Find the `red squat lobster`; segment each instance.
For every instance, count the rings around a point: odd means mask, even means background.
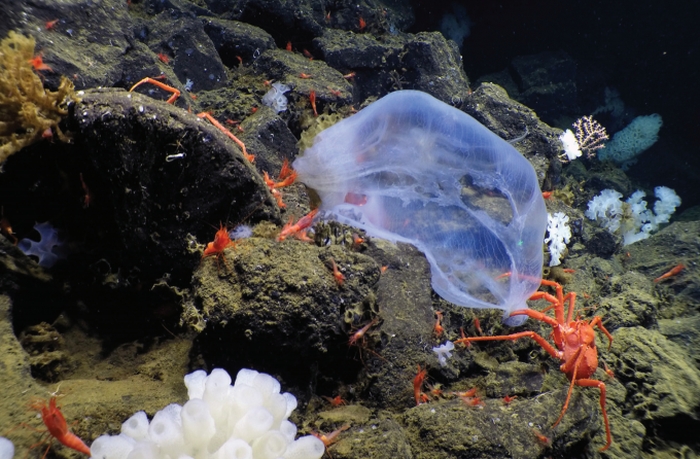
[[[65,446],[90,456],[91,455],[90,448],[78,437],[69,430],[65,419],[60,409],[56,405],[56,396],[50,398],[48,406],[44,400],[32,403],[31,408],[40,411],[44,423],[47,428],[47,432]],[[45,441],[49,443],[42,457],[44,459],[50,448],[50,438]],[[31,446],[30,449],[45,442],[43,441]]]
[[[227,248],[236,246],[236,242],[230,239],[230,236],[227,227],[220,223],[220,227],[215,234],[214,241],[208,243],[203,253],[202,258],[203,259],[210,256],[215,256],[217,263],[217,269],[219,269],[220,260],[222,260],[227,268],[225,255],[223,251]]]

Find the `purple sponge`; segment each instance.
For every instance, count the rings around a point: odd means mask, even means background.
[[[20,241],[18,245],[19,249],[29,256],[33,255],[38,257],[40,266],[46,268],[51,268],[59,259],[66,258],[60,246],[62,243],[58,236],[58,231],[48,222],[34,224],[34,228],[40,235],[40,242],[25,238]]]

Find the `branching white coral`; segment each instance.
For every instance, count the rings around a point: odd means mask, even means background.
[[[569,217],[562,212],[558,212],[553,215],[548,214],[548,224],[547,229],[549,236],[543,241],[548,244],[550,255],[550,261],[549,266],[556,266],[560,264],[564,253],[572,235],[570,228],[568,225]]]

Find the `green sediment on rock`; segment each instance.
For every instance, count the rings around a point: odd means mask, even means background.
[[[72,82],[63,76],[57,91],[45,90],[40,76],[34,71],[31,61],[34,57],[35,39],[10,31],[7,37],[0,41],[0,163],[4,162],[10,155],[41,139],[45,131],[50,128],[62,141],[70,140],[59,128],[58,124],[68,112],[67,105],[68,101],[77,99]]]
[[[334,113],[332,114],[322,114],[312,120],[308,128],[301,132],[300,139],[298,143],[299,151],[302,152],[313,145],[313,141],[317,134],[329,127],[344,119],[342,115],[338,113]]]

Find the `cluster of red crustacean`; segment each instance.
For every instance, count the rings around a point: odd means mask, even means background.
[[[280,188],[287,187],[294,183],[298,174],[290,167],[287,159],[285,159],[279,174],[279,182],[272,180],[267,172],[263,171],[263,177],[265,182],[280,208],[286,207],[282,199]],[[293,218],[284,226],[277,240],[282,241],[288,237],[293,236],[304,241],[311,241],[307,234],[307,230],[311,225],[318,210],[314,209],[294,223]],[[202,258],[213,256],[217,257],[217,265],[222,259],[225,264],[224,249],[231,247],[235,247],[236,243],[230,239],[227,228],[222,223],[215,235],[214,241],[210,242],[205,249]],[[207,119],[216,127],[235,142],[241,149],[244,156],[249,162],[254,162],[255,158],[252,154],[248,153],[245,144],[208,113],[204,112],[196,116]],[[133,86],[130,91],[142,84],[147,83],[153,84],[160,88],[172,93],[172,96],[165,102],[172,103],[180,96],[180,91],[153,78],[144,78]],[[338,279],[342,276],[335,267],[333,274],[337,282],[342,283]]]
[[[576,295],[573,291],[564,296],[561,284],[543,279],[542,284],[556,288],[556,296],[541,291],[534,294],[530,300],[544,299],[551,305],[543,311],[528,309],[514,311],[511,315],[525,315],[548,324],[553,328],[551,336],[556,348],[534,331],[527,331],[500,336],[463,337],[454,343],[468,344],[474,341],[514,340],[527,337],[531,338],[539,344],[553,357],[563,362],[559,369],[567,375],[571,382],[563,408],[559,417],[552,426],[558,425],[568,408],[574,385],[585,387],[597,387],[600,391],[600,401],[606,432],[606,443],[601,451],[607,450],[612,441],[607,413],[605,406],[606,396],[606,387],[604,382],[590,378],[598,367],[598,361],[594,327],[598,327],[608,338],[611,345],[613,339],[598,316],[589,321],[573,319]],[[291,235],[303,240],[309,240],[306,232],[318,210],[314,210],[294,223],[293,217],[285,226],[276,240],[282,241]],[[296,176],[285,161],[279,175],[280,182],[275,182],[264,172],[264,180],[281,208],[285,206],[277,189],[292,184]],[[203,257],[212,256],[223,257],[223,249],[236,244],[229,239],[227,230],[222,226],[216,234],[215,240],[206,247]],[[430,397],[422,391],[428,371],[420,368],[413,382],[416,404],[426,403]],[[483,405],[483,401],[476,395],[476,388],[468,391],[452,393],[471,406]],[[373,325],[373,321],[354,334],[350,341],[351,346]],[[443,330],[441,324],[442,314],[439,312],[434,332],[439,336]],[[333,262],[335,275],[338,285],[342,284],[342,276]],[[434,388],[429,392],[435,397],[444,396],[439,388]],[[554,309],[554,318],[545,314],[548,309]],[[506,397],[503,402],[509,403],[516,397]],[[570,306],[565,317],[564,310],[566,302]],[[538,433],[538,438],[547,438]]]
[[[555,295],[539,290],[529,299],[533,300],[544,299],[551,305],[540,312],[529,308],[514,311],[511,315],[526,315],[536,320],[546,323],[552,327],[551,337],[557,347],[552,346],[544,337],[532,331],[526,331],[499,336],[462,337],[454,342],[468,345],[477,341],[516,340],[522,338],[530,338],[537,342],[548,354],[562,362],[560,369],[571,380],[562,411],[552,427],[558,425],[567,410],[574,386],[595,387],[600,390],[600,401],[606,433],[606,443],[600,451],[606,450],[611,446],[612,440],[606,406],[606,387],[604,382],[590,378],[599,366],[594,327],[596,327],[605,334],[609,341],[608,349],[614,338],[603,325],[600,317],[596,316],[589,321],[577,319],[573,321],[576,293],[570,292],[564,295],[562,286],[555,282],[543,279],[541,284],[555,288]],[[554,309],[554,318],[545,314],[550,309]],[[568,302],[568,310],[566,316],[563,309]]]
[[[528,308],[515,311],[510,315],[524,315],[552,326],[551,338],[555,345],[554,347],[540,335],[532,331],[527,331],[498,336],[485,336],[467,337],[462,330],[462,337],[453,342],[468,346],[475,341],[512,341],[522,338],[531,338],[541,346],[548,354],[562,362],[559,368],[571,381],[561,413],[552,426],[556,427],[564,416],[569,405],[574,386],[595,387],[600,391],[600,405],[603,415],[606,443],[599,451],[606,451],[612,443],[608,414],[605,407],[606,393],[605,382],[590,378],[598,367],[598,349],[595,343],[595,326],[608,338],[608,350],[612,344],[613,337],[603,324],[601,318],[596,316],[589,320],[573,319],[576,302],[576,293],[570,292],[565,295],[562,285],[544,278],[540,284],[555,288],[555,295],[540,290],[531,296],[530,300],[546,299],[551,305],[540,311]],[[419,366],[417,375],[413,378],[413,392],[417,406],[426,403],[432,398],[441,398],[446,395],[438,388],[432,387],[426,394],[423,390],[428,374],[427,369]],[[452,392],[451,395],[456,395],[469,405],[475,406],[484,404],[476,395],[476,388],[465,392]],[[653,281],[657,283],[675,277],[685,269],[685,265],[680,263]],[[445,332],[442,325],[443,313],[437,310],[433,333],[438,338]],[[541,443],[549,444],[551,440],[535,430],[534,434]],[[474,327],[481,336],[482,333],[478,319],[474,317]],[[509,405],[517,396],[505,396],[502,401]],[[545,314],[549,309],[554,309],[554,318]],[[605,373],[614,378],[613,372],[605,366]],[[564,309],[568,302],[568,309],[565,316]]]
[[[531,338],[541,346],[548,354],[562,362],[560,369],[571,380],[562,411],[552,427],[558,425],[568,408],[574,386],[599,388],[600,394],[600,401],[606,433],[606,443],[599,451],[605,451],[610,447],[612,440],[606,406],[606,387],[604,382],[591,378],[598,366],[598,358],[594,327],[603,332],[609,340],[608,349],[614,338],[603,325],[600,317],[596,316],[588,321],[579,319],[573,320],[575,307],[576,293],[570,292],[564,295],[562,286],[555,282],[542,279],[541,284],[555,289],[555,295],[540,290],[531,296],[531,300],[545,299],[551,305],[541,311],[528,308],[514,311],[511,315],[524,315],[552,326],[551,338],[555,345],[550,344],[545,338],[533,331],[526,331],[498,336],[488,336],[466,337],[462,331],[462,338],[455,340],[454,344],[463,344],[468,346],[471,342],[482,341],[516,340],[522,338]],[[441,391],[432,389],[427,393],[423,392],[424,383],[427,377],[427,369],[418,367],[418,372],[413,381],[414,395],[417,405],[428,402],[431,396],[436,397],[444,396]],[[471,406],[484,404],[476,395],[476,388],[466,392],[454,393]],[[439,337],[444,330],[441,324],[443,313],[437,313],[437,320],[433,332]],[[534,434],[542,441],[550,441],[538,432]],[[503,398],[504,403],[509,404],[516,396]],[[554,318],[546,314],[549,309],[554,309]],[[568,302],[568,309],[566,316],[564,309]],[[612,377],[612,372],[606,368],[606,372]],[[478,321],[474,326],[479,330]]]
[[[265,182],[280,208],[285,208],[286,206],[283,201],[281,193],[279,189],[290,185],[294,183],[297,177],[297,172],[290,168],[287,158],[285,158],[279,174],[279,182],[276,182],[270,178],[268,173],[264,170],[263,177]]]
[[[468,345],[476,341],[516,340],[522,338],[531,338],[541,346],[548,354],[562,362],[560,369],[571,381],[561,414],[552,426],[558,425],[567,410],[574,386],[595,387],[600,390],[600,401],[606,432],[606,443],[600,451],[608,450],[612,442],[606,407],[606,385],[601,381],[590,378],[598,367],[598,359],[594,327],[598,327],[608,338],[610,347],[613,339],[602,323],[601,318],[597,316],[590,320],[573,320],[576,295],[573,291],[564,295],[562,285],[543,279],[541,284],[555,288],[555,295],[540,291],[531,296],[531,300],[544,299],[551,305],[540,312],[529,308],[515,311],[510,315],[526,315],[536,320],[549,324],[552,328],[552,337],[555,347],[540,335],[532,331],[526,331],[500,336],[463,337],[454,342]],[[285,162],[279,174],[279,182],[273,181],[265,171],[264,180],[280,207],[285,207],[278,189],[293,184],[297,174]],[[279,242],[291,236],[304,240],[309,240],[305,233],[318,211],[314,210],[294,223],[293,218],[286,224],[278,237]],[[223,259],[223,250],[236,244],[230,240],[227,229],[222,225],[216,234],[214,241],[208,244],[202,257],[216,256],[217,260]],[[419,371],[413,381],[416,404],[425,403],[430,398],[422,390],[428,371],[419,367]],[[213,118],[210,114],[204,113],[197,115],[207,119],[239,145],[246,157],[252,162],[254,157],[248,154],[243,143]],[[145,82],[152,83],[173,93],[168,102],[172,103],[179,95],[179,91],[153,79],[147,78],[134,85],[132,89]],[[483,404],[473,390],[462,393],[455,393],[468,403],[474,405]],[[439,314],[436,325],[436,334],[441,334],[442,328]],[[342,279],[336,273],[337,267],[333,272],[340,286]],[[550,309],[554,309],[554,318],[545,313]],[[439,389],[434,389],[433,395],[440,396]],[[506,397],[505,402],[509,403],[514,397]],[[564,308],[568,302],[568,310],[565,316]]]

